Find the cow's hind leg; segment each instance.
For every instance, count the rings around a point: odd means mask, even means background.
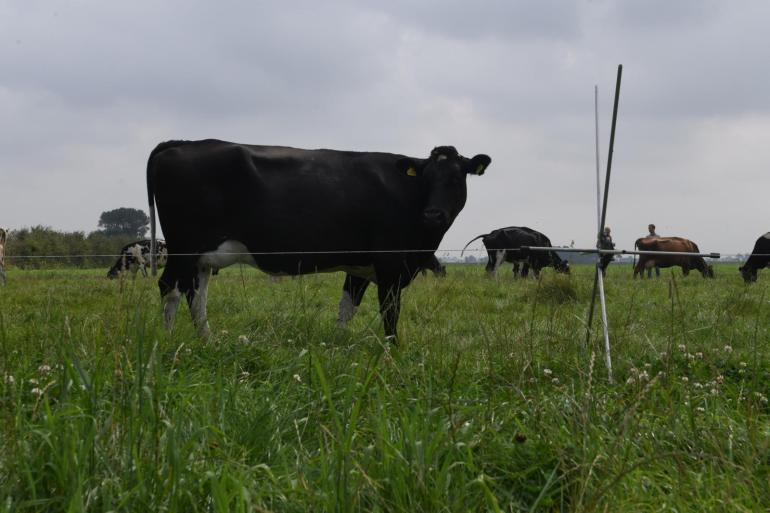
[[[210,269],[207,268],[203,270],[199,270],[191,285],[185,292],[193,323],[199,336],[207,339],[210,335],[210,330],[207,318],[207,297]]]
[[[161,276],[158,283],[162,300],[163,310],[163,321],[165,329],[169,331],[173,329],[175,317],[178,310],[181,297],[181,293],[179,289],[179,283],[174,274],[171,266],[168,266]]]

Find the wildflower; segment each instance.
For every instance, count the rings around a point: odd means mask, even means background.
[[[626,380],[626,384],[629,385],[631,385],[635,383],[635,378],[632,376],[631,376]]]
[[[705,412],[705,408],[701,407],[696,407],[696,411],[700,413],[704,413]]]
[[[701,352],[696,352],[695,355],[696,358],[699,359],[703,359],[703,353]]]
[[[716,379],[715,377],[715,382],[720,385],[724,383],[724,377],[720,374],[721,375],[717,375]]]
[[[51,368],[49,365],[43,364],[45,365],[40,365],[38,368],[38,372],[42,375],[47,375],[51,372]]]
[[[687,359],[691,361],[695,359],[695,355],[692,354],[688,352],[686,355]]]
[[[637,368],[633,367],[630,368],[630,373],[634,375],[637,375],[639,372]]]
[[[703,386],[701,383],[697,382],[694,383],[693,384],[694,388],[698,389],[702,389],[703,387]]]
[[[28,384],[33,385],[38,385],[39,383],[38,379],[32,378],[28,380]]]
[[[730,345],[725,345],[723,349],[725,353],[732,353],[733,349]]]
[[[223,336],[227,336],[229,333],[229,331],[227,330],[221,330],[221,335]]]
[[[742,361],[740,363],[739,361],[739,366],[743,368],[746,368],[747,367],[747,363]]]
[[[639,375],[639,380],[642,381],[647,381],[649,380],[649,376],[647,372],[648,371],[642,371]]]
[[[686,351],[686,346],[683,344],[679,344],[678,347],[679,351],[684,352]]]
[[[768,405],[768,398],[766,396],[762,395],[759,400],[760,400],[761,403],[766,405],[767,403]]]
[[[43,395],[43,390],[38,387],[35,387],[30,390],[31,394],[36,396],[39,397]]]
[[[718,395],[718,389],[714,388],[713,387],[710,391],[711,395]]]
[[[689,378],[687,376],[683,376],[681,379],[683,383],[687,383],[689,382]]]
[[[651,369],[652,365],[649,363],[645,363],[644,365],[645,369]]]
[[[249,340],[247,336],[243,335],[240,335],[238,338],[239,343],[244,344],[249,344]]]
[[[552,375],[552,370],[548,369],[549,368],[544,368],[543,371],[544,376],[549,377]]]
[[[558,378],[554,377],[551,381],[553,385],[559,385],[559,383],[560,383]]]
[[[301,358],[308,353],[308,350],[303,348],[299,354],[299,358]]]
[[[298,374],[294,374],[293,377],[293,379],[299,383],[303,382],[302,381],[301,376]]]
[[[4,379],[5,383],[9,385],[13,385],[15,384],[15,380],[14,376],[9,374],[5,374]]]

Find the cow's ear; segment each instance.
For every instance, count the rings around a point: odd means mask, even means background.
[[[403,173],[410,177],[416,177],[420,175],[420,169],[418,165],[414,160],[407,158],[402,158],[397,163],[397,168]]]
[[[468,163],[466,167],[466,173],[470,174],[479,175],[483,175],[486,169],[491,162],[491,158],[489,156],[482,154],[478,154],[471,159]]]

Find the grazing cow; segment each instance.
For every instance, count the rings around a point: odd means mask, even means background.
[[[714,278],[713,266],[707,265],[703,257],[687,255],[640,255],[639,261],[635,264],[633,277],[636,278],[637,274],[642,275],[644,269],[650,269],[655,266],[665,268],[676,266],[680,266],[686,277],[691,269],[698,269],[704,277]],[[679,237],[648,237],[636,239],[635,248],[644,251],[655,251],[699,253],[699,248],[695,243],[687,239]]]
[[[120,250],[120,255],[115,263],[109,270],[107,274],[108,278],[113,279],[118,277],[125,272],[130,271],[135,278],[137,271],[141,271],[143,276],[147,276],[146,268],[150,265],[150,256],[151,240],[140,240],[126,245]],[[164,240],[156,240],[156,247],[155,260],[158,267],[163,267],[167,261],[168,253]]]
[[[0,278],[2,281],[3,286],[6,284],[5,263],[4,258],[5,250],[5,246],[7,238],[7,232],[4,228],[0,228]]]
[[[523,246],[546,247],[552,247],[549,238],[540,232],[527,227],[508,227],[495,230],[487,234],[480,235],[468,242],[463,250],[480,237],[488,253],[488,261],[485,269],[489,275],[496,275],[497,268],[504,262],[514,263],[513,271],[515,276],[519,274],[519,264],[523,264],[520,276],[527,278],[530,266],[533,270],[535,277],[539,277],[540,269],[551,265],[557,272],[569,273],[569,265],[567,261],[561,259],[555,251],[524,251],[519,248]]]
[[[339,303],[338,324],[344,326],[355,314],[362,301],[365,292],[371,281],[347,273],[343,286],[343,292]],[[429,270],[437,277],[446,277],[446,266],[442,264],[433,254],[430,259],[419,271],[424,276]]]
[[[436,147],[426,159],[386,153],[308,150],[285,147],[246,145],[215,140],[163,142],[153,150],[148,160],[147,181],[153,239],[155,232],[155,204],[170,256],[158,284],[163,301],[165,327],[171,330],[182,293],[186,297],[197,332],[204,337],[209,334],[206,310],[209,270],[240,262],[254,265],[269,274],[288,275],[338,271],[377,283],[380,307],[386,337],[395,340],[401,292],[429,259],[467,200],[466,175],[482,175],[492,159],[484,154],[464,158],[451,146]]]
[[[752,251],[752,253],[743,266],[739,268],[743,278],[746,283],[755,282],[757,279],[757,270],[770,266],[770,232],[769,232],[758,238]]]

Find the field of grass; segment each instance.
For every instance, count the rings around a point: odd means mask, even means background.
[[[8,286],[0,289],[0,511],[343,511],[621,511],[768,511],[770,498],[770,273],[763,271],[756,285],[744,286],[735,265],[721,264],[713,281],[666,270],[659,280],[632,281],[630,266],[611,265],[606,282],[615,384],[608,384],[598,321],[592,343],[585,347],[585,321],[594,269],[578,266],[568,278],[546,271],[541,280],[513,280],[507,266],[498,281],[485,278],[482,266],[450,266],[448,278],[420,277],[403,294],[399,347],[384,346],[374,290],[370,290],[356,318],[346,330],[335,327],[342,274],[310,276],[272,283],[260,272],[232,267],[213,278],[209,294],[209,318],[214,336],[208,342],[196,339],[186,306],[181,307],[173,334],[161,330],[158,289],[153,279],[107,281],[104,270],[8,271]]]

